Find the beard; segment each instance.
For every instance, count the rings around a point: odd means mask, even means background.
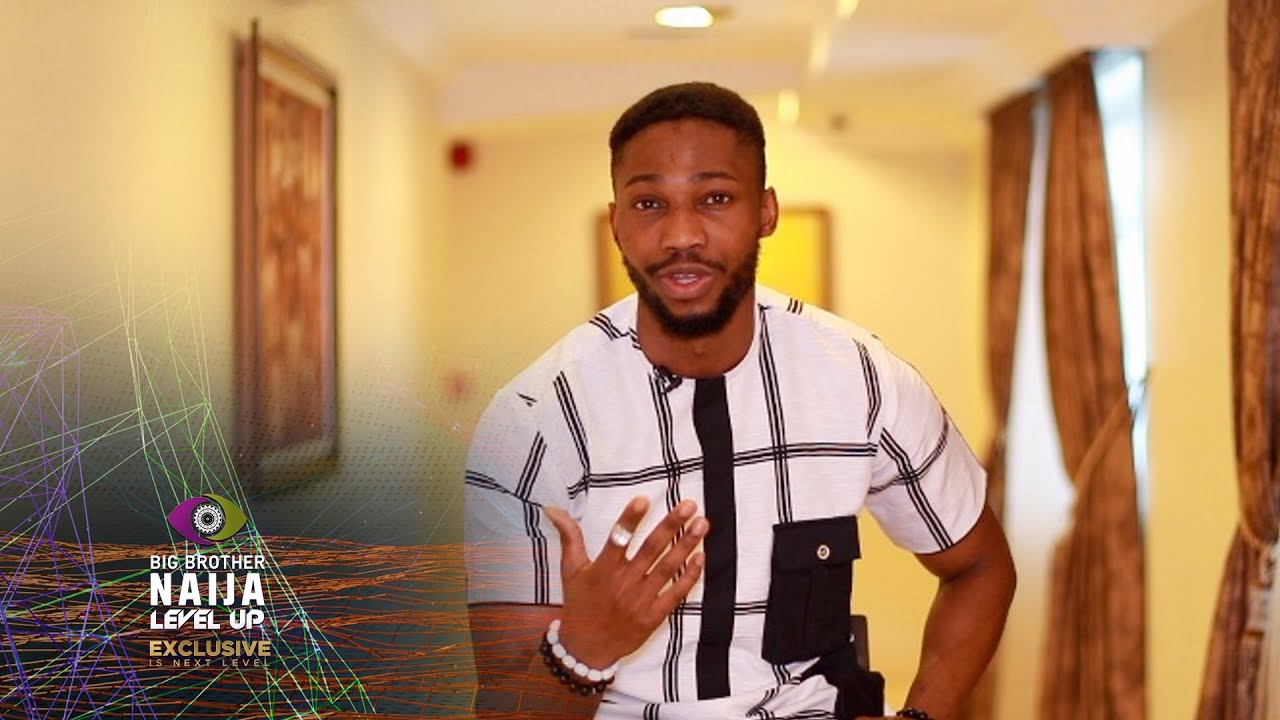
[[[755,283],[761,243],[757,240],[754,246],[742,262],[730,270],[727,284],[710,311],[681,316],[672,311],[653,288],[649,279],[665,268],[676,263],[695,263],[719,270],[725,270],[725,265],[701,257],[696,251],[687,250],[679,252],[663,261],[646,266],[642,273],[623,256],[623,264],[629,278],[636,289],[640,301],[652,311],[665,331],[672,336],[683,339],[695,339],[715,334],[724,328]]]

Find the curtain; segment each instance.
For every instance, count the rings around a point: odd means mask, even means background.
[[[1112,225],[1100,119],[1090,55],[1084,53],[1063,63],[1049,75],[1050,131],[1045,214],[1045,321],[1051,393],[1064,462],[1074,486],[1075,500],[1070,527],[1055,549],[1050,581],[1050,608],[1040,703],[1041,717],[1047,720],[1140,720],[1145,717],[1144,558],[1138,514],[1131,441],[1132,419],[1125,380]]]
[[[1017,326],[1032,158],[1034,149],[1033,118],[1034,94],[1025,93],[1002,104],[989,113],[989,208],[990,242],[988,264],[987,314],[988,371],[996,423],[995,434],[986,456],[988,476],[988,502],[998,517],[1003,515],[1005,487],[1005,439],[1011,391],[1015,336]]]
[[[1280,717],[1280,665],[1276,665],[1280,600],[1273,592],[1280,508],[1280,479],[1277,475],[1277,431],[1280,408],[1275,385],[1280,357],[1280,255],[1275,248],[1280,235],[1280,0],[1231,0],[1228,6],[1232,233],[1232,347],[1235,447],[1241,515],[1224,570],[1197,717],[1201,720],[1269,720]]]
[[[998,518],[1003,516],[1006,478],[1006,433],[1011,391],[1014,351],[1021,283],[1028,197],[1034,148],[1033,117],[1034,94],[1026,93],[1002,102],[988,113],[989,150],[988,169],[989,207],[988,212],[989,234],[987,317],[988,371],[996,425],[985,463],[988,475],[987,502]],[[996,673],[994,660],[958,715],[960,720],[984,720],[992,716]]]

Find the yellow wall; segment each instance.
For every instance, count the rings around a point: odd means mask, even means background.
[[[171,309],[171,318],[198,318],[205,347],[182,349],[208,361],[209,389],[225,439],[232,440],[233,244],[233,36],[246,36],[252,17],[260,18],[264,37],[288,41],[334,71],[339,89],[337,305],[340,424],[347,449],[374,446],[420,453],[422,423],[402,422],[418,410],[397,398],[421,396],[421,359],[440,332],[437,317],[425,312],[438,288],[443,170],[431,88],[406,60],[391,52],[341,3],[68,1],[0,3],[0,238],[0,267],[5,281],[0,304],[40,304],[71,316],[82,345],[99,337],[82,358],[82,391],[132,399],[120,323],[142,315],[137,329],[146,349],[164,351],[163,313],[146,311],[158,303]]]
[[[1148,230],[1152,367],[1150,381],[1150,510],[1148,530],[1149,655],[1150,717],[1171,720],[1194,717],[1218,584],[1236,512],[1230,378],[1229,301],[1230,242],[1229,238],[1227,81],[1225,0],[1214,0],[1160,37],[1148,52]]]
[[[290,41],[334,69],[340,88],[339,362],[342,422],[349,448],[419,448],[440,425],[453,436],[436,458],[349,457],[348,477],[376,465],[432,474],[447,534],[456,532],[456,512],[447,506],[466,429],[491,391],[594,309],[594,259],[590,252],[594,215],[608,200],[606,119],[479,139],[473,169],[445,178],[429,85],[339,4],[73,2],[6,2],[0,8],[0,304],[46,303],[61,308],[91,331],[78,335],[87,344],[128,314],[117,287],[134,287],[140,303],[192,292],[222,425],[229,438],[232,329],[231,42],[257,15],[267,34]],[[1220,568],[1235,514],[1229,378],[1225,1],[1214,0],[1157,39],[1148,54],[1149,249],[1152,337],[1149,553],[1151,718],[1189,718],[1194,710]],[[769,128],[771,177],[783,203],[826,206],[832,212],[836,311],[872,329],[925,373],[976,450],[984,448],[991,429],[983,357],[984,198],[979,142],[964,150],[880,151],[778,126]],[[933,583],[910,560],[873,534],[860,565],[856,608],[871,615],[875,662],[889,677],[891,698],[900,698],[914,669],[920,626]],[[1005,653],[1036,652],[1009,638]],[[1034,682],[1006,671],[1005,683]]]
[[[849,145],[792,128],[768,127],[770,181],[783,204],[820,205],[832,211],[835,310],[871,329],[924,372],[974,447],[982,451],[991,428],[986,394],[981,313],[985,260],[977,133],[971,150],[880,151]],[[595,310],[595,260],[591,252],[595,216],[610,200],[606,138],[611,119],[598,119],[563,128],[476,140],[476,166],[450,183],[449,295],[453,298],[447,335],[453,369],[473,377],[472,395],[457,408],[461,417],[475,417],[492,391]],[[909,555],[891,547],[879,532],[870,532],[858,572],[855,608],[870,615],[874,663],[889,677],[889,697],[901,699],[916,667],[920,630],[934,584]]]

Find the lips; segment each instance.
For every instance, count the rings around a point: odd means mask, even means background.
[[[706,266],[694,265],[680,265],[671,267],[661,272],[658,277],[667,293],[672,299],[681,300],[690,300],[698,298],[705,293],[711,282],[714,271]]]

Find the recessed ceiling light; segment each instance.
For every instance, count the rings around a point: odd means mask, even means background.
[[[817,75],[822,74],[826,69],[830,60],[832,38],[830,30],[824,26],[819,26],[814,32],[811,41],[807,66],[810,74]]]
[[[800,111],[800,102],[798,94],[795,90],[789,89],[785,89],[778,93],[778,116],[780,121],[786,125],[795,125],[799,119]]]
[[[664,7],[656,12],[654,18],[657,24],[664,27],[687,29],[706,28],[711,26],[715,20],[713,13],[705,7],[697,5],[677,6]]]

